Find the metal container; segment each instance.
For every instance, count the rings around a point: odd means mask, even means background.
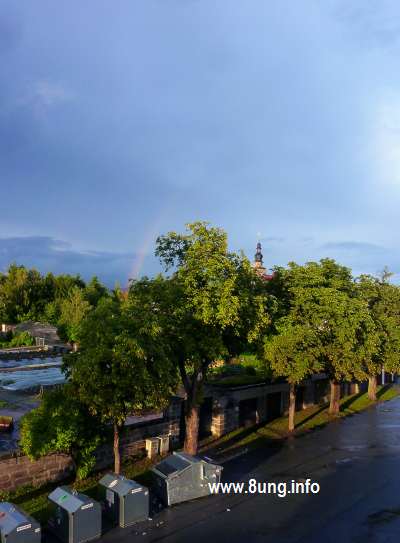
[[[49,528],[59,539],[65,543],[82,543],[93,540],[101,536],[101,508],[100,504],[91,498],[83,494],[73,491],[68,486],[63,486],[55,489],[48,497],[54,508],[53,515],[49,521]]]
[[[0,502],[0,539],[1,543],[40,543],[41,539],[41,529],[39,523],[16,506],[8,502]]]
[[[163,502],[164,504],[169,506],[178,503],[209,495],[211,494],[209,484],[220,482],[221,473],[223,468],[215,463],[210,459],[206,457],[192,456],[185,453],[179,453],[175,452],[152,468],[154,479],[154,491]]]
[[[160,436],[157,438],[159,442],[159,454],[162,455],[163,455],[168,453],[170,448],[170,436],[168,435],[164,435],[166,436]]]
[[[151,459],[158,455],[159,453],[159,439],[157,438],[147,438],[145,441],[145,445],[147,453],[147,457]]]
[[[104,491],[104,502],[106,514],[117,524],[123,528],[131,525],[139,521],[149,518],[149,492],[147,488],[132,480],[127,479],[122,476],[113,473],[109,473],[102,478],[99,482]]]

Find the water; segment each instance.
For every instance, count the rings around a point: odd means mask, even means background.
[[[34,387],[41,386],[45,386],[57,384],[65,382],[65,378],[60,367],[61,361],[61,357],[51,358],[24,359],[16,361],[0,361],[0,388],[10,391],[20,391]],[[1,368],[28,366],[39,365],[53,366],[41,369],[39,368],[10,372],[1,371]]]

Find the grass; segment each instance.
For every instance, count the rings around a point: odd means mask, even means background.
[[[282,440],[288,436],[287,427],[287,417],[282,417],[257,428],[238,429],[213,442],[203,442],[202,451],[208,450],[219,453],[225,453],[245,446],[249,448],[267,444],[274,440]],[[17,491],[10,493],[0,491],[0,501],[11,501],[33,516],[41,523],[46,524],[51,510],[46,496],[59,484],[48,484],[40,487],[21,487]],[[328,406],[315,406],[296,413],[295,420],[296,429],[295,434],[300,435],[315,428],[323,426],[332,420],[327,411]],[[160,458],[151,461],[146,458],[131,458],[122,465],[122,473],[127,477],[136,480],[142,484],[149,486],[151,479],[150,467],[158,462]],[[368,399],[366,394],[357,394],[341,399],[340,417],[348,416],[361,411],[375,404]],[[82,481],[75,481],[71,478],[61,483],[71,485],[76,489],[96,499],[100,498],[98,483],[99,479],[110,469],[106,469]],[[378,389],[378,401],[386,401],[392,399],[400,394],[400,388],[388,386]]]
[[[0,399],[0,409],[2,409],[7,408],[11,406],[7,401]]]
[[[288,427],[288,418],[286,416],[277,418],[270,422],[257,427],[243,428],[234,431],[213,442],[208,442],[207,446],[212,448],[215,454],[231,452],[244,447],[251,448],[268,445],[271,441],[282,440],[289,436]],[[329,405],[315,406],[296,412],[295,417],[295,430],[292,435],[301,435],[314,429],[323,427],[334,419],[351,415],[362,411],[376,403],[368,399],[367,393],[360,393],[342,398],[340,405],[340,412],[338,417],[331,416],[328,412]],[[378,401],[388,401],[400,395],[400,388],[390,386],[378,387],[377,397]]]

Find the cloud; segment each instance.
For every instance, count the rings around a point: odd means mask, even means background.
[[[376,275],[380,273],[386,265],[395,274],[395,282],[398,282],[400,267],[400,258],[397,250],[372,243],[360,241],[337,241],[335,242],[328,242],[318,247],[317,251],[319,258],[330,257],[347,266],[351,267],[355,276],[365,273]]]
[[[122,286],[126,286],[132,268],[136,260],[140,258],[140,254],[130,253],[117,253],[98,251],[85,251],[74,249],[69,243],[49,237],[39,236],[21,237],[0,238],[0,270],[5,271],[12,262],[29,267],[34,267],[43,273],[52,272],[56,274],[64,273],[79,274],[86,279],[96,275],[111,288],[118,280]]]
[[[398,4],[396,0],[373,0],[369,2],[362,0],[351,2],[347,2],[343,1],[339,2],[335,0],[333,12],[340,21],[348,24],[353,34],[359,40],[365,45],[389,48],[399,43],[400,27],[398,16],[394,16],[398,8]]]
[[[386,248],[378,245],[366,242],[348,241],[342,241],[340,242],[328,242],[324,244],[319,248],[323,250],[329,249],[350,252],[366,253],[365,252],[377,254],[384,254],[388,252]]]
[[[21,89],[16,99],[10,103],[8,109],[12,111],[24,109],[31,110],[36,117],[41,116],[50,110],[69,102],[75,99],[75,94],[68,88],[59,82],[53,81],[46,79],[40,79],[30,83],[27,89],[26,83]]]
[[[33,94],[36,100],[40,101],[44,105],[49,107],[70,100],[74,97],[73,93],[60,84],[52,82],[45,80],[36,82],[34,86],[34,92]]]
[[[285,238],[283,237],[275,237],[271,236],[273,237],[265,237],[260,239],[259,241],[263,243],[274,243],[281,244],[285,242]]]

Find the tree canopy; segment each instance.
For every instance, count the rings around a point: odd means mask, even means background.
[[[209,365],[215,360],[228,357],[235,345],[241,342],[254,342],[258,340],[269,323],[269,317],[266,310],[268,297],[263,288],[262,281],[254,273],[248,260],[241,254],[234,253],[228,250],[227,235],[222,229],[211,227],[202,221],[187,225],[187,233],[182,234],[171,232],[157,239],[156,252],[165,266],[166,270],[173,268],[173,275],[167,280],[158,279],[165,282],[166,288],[159,290],[159,303],[164,307],[165,317],[165,329],[170,331],[168,335],[169,347],[179,371],[187,395],[186,408],[186,429],[185,450],[190,453],[197,453],[199,417],[199,408],[201,401],[203,385]]]
[[[96,308],[87,314],[81,325],[79,335],[79,351],[68,355],[64,359],[63,369],[76,390],[80,401],[88,407],[90,413],[100,418],[103,423],[114,425],[114,440],[115,472],[120,473],[119,435],[129,413],[141,412],[145,409],[165,407],[176,385],[175,371],[166,355],[160,329],[151,322],[147,322],[142,316],[128,310],[115,299],[101,299]]]
[[[20,429],[20,444],[22,451],[32,459],[36,459],[47,454],[57,452],[71,455],[78,478],[85,478],[95,466],[96,458],[94,454],[99,445],[104,441],[107,434],[99,419],[95,416],[91,415],[87,407],[77,399],[76,393],[70,383],[50,391],[46,391],[39,406],[25,415],[21,420]]]

